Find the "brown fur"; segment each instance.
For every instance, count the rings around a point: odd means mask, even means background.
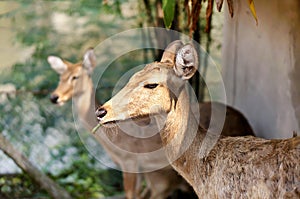
[[[199,198],[300,198],[300,137],[278,140],[268,140],[251,136],[239,137],[231,137],[219,136],[213,132],[208,132],[198,122],[192,113],[194,108],[190,103],[189,97],[186,86],[186,80],[192,76],[190,67],[197,67],[198,59],[192,45],[185,45],[177,51],[179,42],[175,41],[167,48],[172,50],[176,44],[176,52],[164,54],[162,61],[150,64],[131,78],[126,86],[110,100],[101,107],[107,110],[107,114],[101,118],[102,125],[106,125],[112,122],[121,122],[126,119],[152,115],[157,119],[157,124],[163,127],[160,133],[167,157],[175,170],[179,172],[193,187]],[[150,89],[145,86],[157,83],[157,87]],[[165,58],[169,62],[164,62]],[[169,60],[174,60],[171,64]]]
[[[203,140],[207,133],[205,130],[199,127],[198,131],[190,146],[172,165],[193,187],[199,197],[210,198],[296,198],[300,196],[300,137],[291,138],[286,140],[267,140],[250,136],[244,137],[226,137],[219,139],[217,143],[206,157],[200,158],[199,153],[201,146]],[[172,132],[187,134],[190,131],[178,132],[176,127],[171,123],[167,122],[166,128],[160,133],[166,137]],[[167,156],[172,160],[179,155],[173,152],[176,146],[170,145],[167,150]],[[165,140],[164,145],[168,145],[171,140]],[[180,114],[180,109],[174,108],[179,111],[175,114]]]
[[[93,85],[87,69],[84,67],[82,62],[75,64],[65,61],[63,61],[67,68],[60,76],[60,81],[52,96],[59,96],[57,103],[61,105],[72,98],[74,98],[76,110],[79,115],[81,121],[89,132],[97,123],[94,113]],[[134,167],[140,167],[140,163],[135,161],[135,156],[127,152],[140,153],[144,153],[154,151],[162,147],[161,139],[158,134],[146,139],[138,139],[123,132],[118,128],[112,128],[110,129],[102,129],[104,132],[96,132],[95,137],[111,157],[116,164],[120,166],[122,170],[132,169]],[[147,186],[144,191],[144,195],[139,194],[142,193],[141,174],[133,173],[123,172],[123,182],[127,199],[147,197],[146,193],[150,192],[151,198],[156,199],[162,199],[167,198],[168,195],[178,188],[187,191],[189,186],[183,178],[176,173],[171,167],[167,167],[160,170],[142,174],[146,178]],[[156,182],[160,182],[159,190]],[[72,80],[73,77],[78,77],[78,79]],[[130,125],[123,128],[132,128]],[[143,164],[147,164],[147,162],[143,162]],[[106,137],[102,135],[105,133]]]

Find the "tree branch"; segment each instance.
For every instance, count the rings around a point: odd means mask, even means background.
[[[49,195],[55,199],[69,199],[73,198],[69,195],[69,193],[63,189],[49,177],[40,171],[21,153],[13,147],[13,146],[0,132],[0,149],[7,155],[25,172],[36,182],[45,190],[49,193]]]

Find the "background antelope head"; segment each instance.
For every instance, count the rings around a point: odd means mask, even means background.
[[[51,101],[56,104],[62,105],[74,96],[75,97],[83,93],[88,90],[92,89],[93,85],[90,76],[93,70],[96,65],[96,58],[93,49],[88,49],[84,55],[83,61],[75,64],[71,63],[60,58],[56,56],[49,56],[48,61],[52,68],[60,75],[60,79],[59,83],[57,87],[50,97]]]
[[[181,41],[173,41],[166,49],[160,62],[151,63],[145,66],[144,69],[133,75],[126,86],[110,100],[97,110],[96,113],[98,120],[104,124],[108,124],[112,122],[116,122],[134,118],[146,117],[154,115],[168,114],[176,103],[180,93],[185,85],[186,80],[192,77],[196,71],[198,66],[198,56],[196,51],[192,44],[183,45]]]

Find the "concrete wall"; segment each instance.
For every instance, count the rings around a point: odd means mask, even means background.
[[[288,0],[284,1],[276,0],[271,1],[267,0],[254,1],[258,17],[258,26],[256,26],[255,21],[250,12],[247,0],[235,0],[234,17],[230,18],[227,7],[223,8],[225,12],[223,55],[223,75],[227,93],[228,103],[239,109],[246,115],[258,136],[269,138],[276,138],[291,137],[293,132],[296,131],[300,134],[300,34],[300,0]]]

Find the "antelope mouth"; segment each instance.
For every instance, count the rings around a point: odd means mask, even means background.
[[[117,126],[118,121],[116,120],[112,120],[114,121],[101,122],[101,121],[98,123],[102,124],[100,125],[106,128],[108,128]]]
[[[152,119],[150,115],[141,115],[143,116],[132,117],[124,119],[120,119],[107,121],[100,122],[102,126],[107,127],[114,127],[118,125],[116,124],[130,122],[134,122],[136,124],[140,126],[145,126],[150,124],[153,118]]]
[[[55,95],[51,96],[53,95],[50,96],[50,101],[54,104],[59,106],[63,106],[64,105],[66,101],[64,100],[59,100],[61,99],[57,96],[53,96]]]
[[[56,102],[51,102],[55,105],[58,106],[62,106],[66,103],[63,101],[58,101]]]

